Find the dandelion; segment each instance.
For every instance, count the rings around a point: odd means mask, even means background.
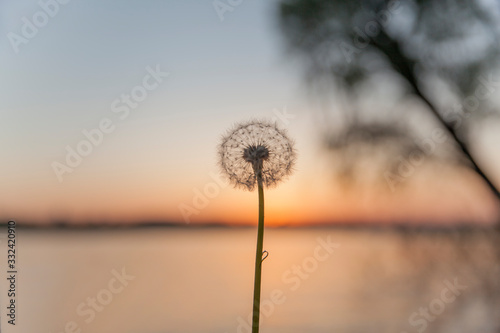
[[[263,121],[250,121],[238,125],[224,136],[219,147],[219,163],[223,172],[228,178],[231,183],[236,187],[253,191],[258,183],[258,178],[261,177],[262,185],[269,188],[276,186],[279,182],[292,173],[296,155],[293,147],[293,143],[287,136],[285,132],[277,127],[275,123],[270,123]]]
[[[261,282],[262,261],[267,257],[267,251],[263,251],[264,213],[264,187],[269,188],[277,186],[279,182],[287,177],[292,173],[296,155],[293,144],[284,131],[278,128],[276,124],[263,121],[251,121],[237,125],[224,136],[219,147],[219,163],[223,173],[235,187],[253,191],[257,186],[259,202],[259,214],[255,270],[254,289],[252,333],[258,333],[259,329]]]

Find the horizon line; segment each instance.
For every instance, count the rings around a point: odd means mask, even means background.
[[[257,227],[257,224],[240,223],[210,222],[187,223],[178,221],[162,220],[141,220],[122,222],[103,221],[99,223],[94,221],[82,222],[75,223],[75,222],[56,220],[44,223],[35,221],[18,223],[17,219],[1,219],[6,222],[0,223],[0,226],[7,226],[8,221],[16,221],[16,227],[32,229],[90,229],[149,228],[153,227],[172,228],[248,228]],[[488,225],[479,224],[469,221],[464,221],[452,224],[446,224],[429,222],[421,223],[396,222],[364,221],[350,222],[331,221],[327,222],[322,222],[276,225],[269,225],[265,228],[276,229],[315,229],[324,228],[347,229],[377,229],[410,230],[454,230],[475,229],[473,230],[485,229],[500,228],[500,223]]]

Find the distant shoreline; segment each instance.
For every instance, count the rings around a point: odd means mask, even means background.
[[[461,231],[465,232],[474,231],[500,231],[499,225],[476,225],[472,223],[461,223],[454,225],[443,225],[421,224],[421,225],[401,223],[354,223],[324,223],[293,225],[279,226],[266,226],[266,228],[273,229],[325,229],[370,231],[375,232],[391,231],[406,232],[452,232]],[[179,222],[170,222],[144,221],[146,222],[116,223],[105,223],[101,224],[93,223],[79,223],[81,224],[63,222],[47,223],[43,224],[39,223],[18,223],[16,227],[20,229],[47,230],[105,230],[161,228],[184,229],[244,229],[255,228],[256,225],[245,224],[237,225],[231,225],[223,223],[211,223],[187,224]],[[0,224],[0,228],[7,228],[7,222]]]

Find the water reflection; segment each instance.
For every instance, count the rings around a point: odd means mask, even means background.
[[[497,332],[500,327],[499,267],[498,234],[489,232],[428,232],[364,231],[329,229],[271,229],[266,231],[265,248],[270,254],[264,263],[262,296],[263,308],[262,332],[419,332]],[[18,332],[64,332],[67,327],[88,332],[151,333],[184,332],[248,332],[248,318],[251,309],[255,229],[203,229],[191,230],[168,228],[164,229],[134,229],[95,231],[20,231],[19,317]]]

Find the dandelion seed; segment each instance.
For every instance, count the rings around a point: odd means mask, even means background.
[[[264,187],[269,188],[273,187],[292,173],[296,157],[295,151],[293,147],[293,141],[289,139],[285,132],[277,127],[276,123],[270,123],[263,121],[250,121],[236,126],[223,137],[219,149],[219,163],[223,173],[235,187],[246,189],[252,191],[256,188],[259,171],[262,176],[262,182]]]
[[[263,250],[264,214],[264,187],[273,187],[292,173],[296,157],[296,153],[293,144],[284,131],[279,129],[276,124],[263,121],[250,121],[236,126],[223,137],[219,149],[219,163],[223,173],[234,186],[252,191],[257,184],[259,200],[259,215],[255,269],[253,311],[252,333],[259,333],[259,328],[262,261],[268,256],[268,252]]]

